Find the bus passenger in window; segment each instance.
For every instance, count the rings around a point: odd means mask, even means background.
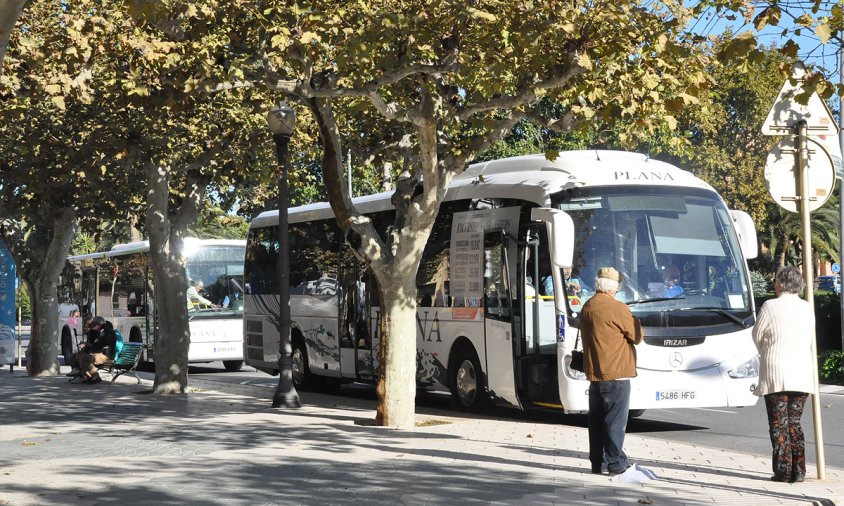
[[[214,308],[218,307],[216,304],[201,295],[204,288],[204,282],[200,279],[193,281],[187,290],[187,303],[189,308],[198,309],[204,306]]]
[[[569,296],[581,297],[584,293],[586,291],[580,279],[573,275],[572,267],[563,267],[564,281],[564,285]],[[551,295],[553,292],[553,284],[551,284]]]
[[[680,272],[678,267],[671,265],[666,269],[664,274],[665,280],[665,285],[663,291],[663,297],[671,297],[669,298],[679,297],[684,294],[684,290],[680,284]]]

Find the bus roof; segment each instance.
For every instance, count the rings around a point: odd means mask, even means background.
[[[698,188],[714,191],[712,187],[689,172],[670,164],[653,159],[643,154],[620,151],[602,150],[562,151],[554,161],[547,160],[544,154],[529,155],[500,159],[472,164],[452,181],[446,196],[445,201],[466,198],[515,198],[533,202],[543,206],[550,205],[550,196],[564,189],[583,186],[596,187],[608,187],[624,185],[672,186]],[[328,203],[323,202],[291,208],[289,214],[291,223],[330,218],[334,216]],[[359,212],[368,213],[392,209],[392,191],[354,198],[353,203]],[[278,225],[278,210],[271,210],[260,214],[252,221],[250,228]]]
[[[149,240],[141,241],[115,245],[112,250],[68,257],[68,261],[82,261],[92,259],[109,258],[149,251]],[[185,238],[185,247],[194,248],[200,246],[240,246],[245,247],[246,240],[218,239],[207,239]]]

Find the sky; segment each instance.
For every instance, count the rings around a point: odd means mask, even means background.
[[[831,9],[837,2],[825,0],[821,2],[819,12],[813,15],[811,9],[813,2],[805,0],[787,0],[778,2],[783,10],[778,26],[767,26],[760,31],[755,30],[752,20],[748,21],[742,18],[728,19],[723,13],[719,13],[713,8],[708,9],[704,14],[694,21],[690,27],[691,31],[705,35],[716,35],[730,28],[737,34],[749,30],[755,33],[761,45],[781,47],[789,38],[793,38],[800,46],[800,56],[805,63],[819,66],[830,81],[838,83],[841,78],[839,56],[841,43],[839,38],[831,38],[826,44],[822,44],[819,39],[811,30],[795,25],[793,20],[804,14],[808,14],[816,18],[828,15]],[[761,5],[769,2],[760,2]]]
[[[767,26],[758,32],[753,25],[753,19],[731,18],[711,7],[689,25],[690,31],[706,36],[719,34],[730,28],[737,34],[750,30],[756,35],[760,45],[780,47],[791,37],[800,47],[799,55],[806,64],[817,66],[832,83],[843,83],[840,61],[841,43],[840,33],[829,39],[826,44],[822,43],[812,30],[796,25],[793,21],[806,13],[815,18],[826,16],[837,2],[824,0],[820,4],[818,13],[812,14],[811,9],[814,2],[806,0],[782,0],[778,3],[783,11],[778,26]],[[818,139],[823,145],[832,158],[836,173],[836,177],[844,179],[844,162],[841,155],[842,138],[831,136],[823,136]],[[840,124],[844,124],[838,112],[839,100],[835,97],[827,103],[834,112],[834,117]],[[761,5],[768,5],[767,1],[759,2],[761,13]]]

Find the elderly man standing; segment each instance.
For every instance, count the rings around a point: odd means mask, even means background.
[[[604,465],[610,475],[622,474],[629,466],[628,458],[623,450],[623,446],[627,423],[631,388],[629,379],[636,376],[636,356],[634,345],[642,341],[641,326],[626,305],[614,298],[622,282],[622,275],[613,267],[601,267],[598,272],[595,283],[596,294],[586,303],[580,316],[580,329],[583,341],[584,363],[584,373],[590,382],[589,395],[589,449],[592,473],[600,474]]]

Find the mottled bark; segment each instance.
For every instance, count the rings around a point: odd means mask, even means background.
[[[146,221],[149,234],[151,261],[153,268],[157,312],[159,327],[154,349],[155,373],[153,392],[157,394],[186,393],[188,384],[188,351],[190,340],[189,322],[186,303],[187,279],[183,254],[183,245],[188,225],[194,221],[198,213],[198,204],[204,184],[189,174],[185,181],[186,197],[176,212],[170,210],[170,187],[172,179],[171,169],[149,165],[147,169],[149,188],[147,197]]]
[[[54,214],[44,214],[43,223],[28,223],[25,231],[5,237],[7,244],[15,259],[20,276],[26,283],[30,291],[32,307],[32,322],[30,343],[26,353],[28,373],[32,376],[51,376],[59,373],[58,355],[60,351],[59,347],[57,281],[68,255],[77,224],[75,209],[65,208]]]
[[[415,286],[397,289],[391,286],[389,290],[382,290],[382,337],[380,354],[381,372],[377,385],[378,401],[376,420],[377,425],[401,428],[410,428],[414,426],[416,385],[416,307]]]

